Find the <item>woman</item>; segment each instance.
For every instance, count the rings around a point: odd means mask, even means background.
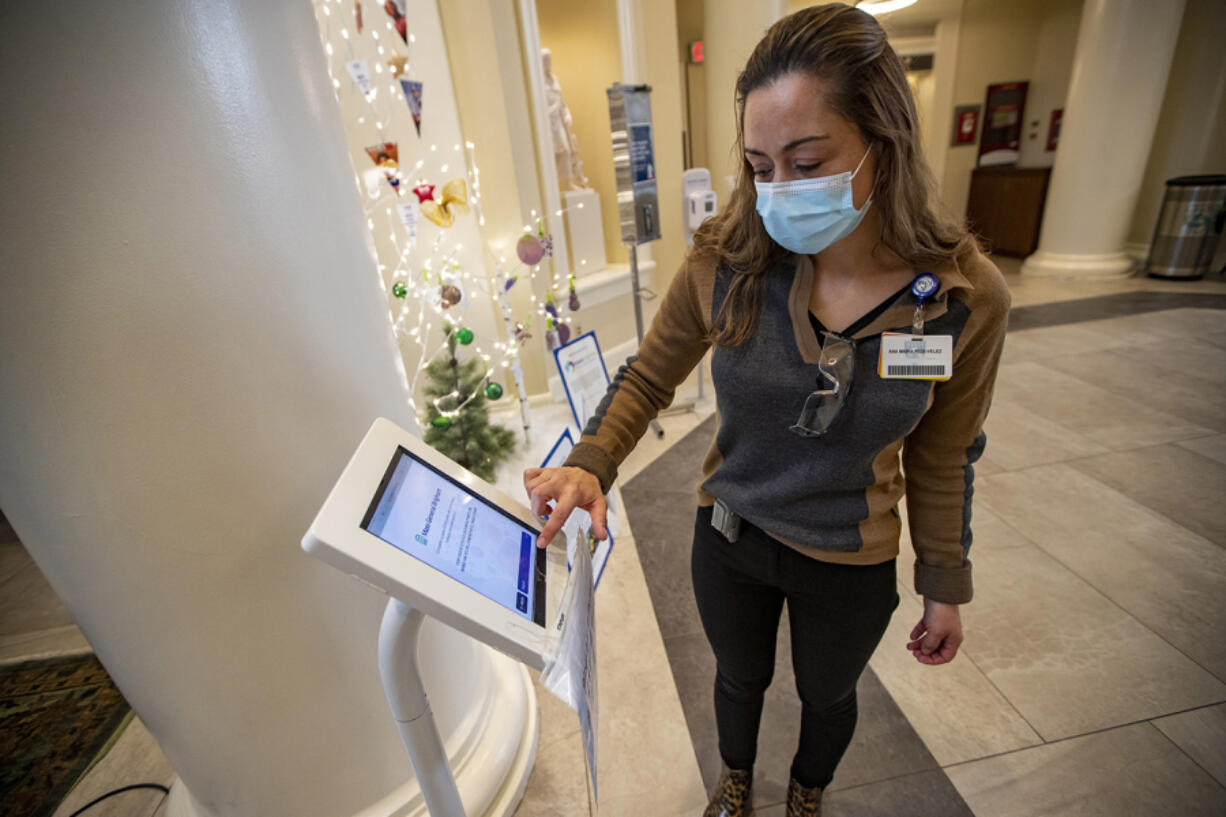
[[[906,646],[922,664],[951,662],[963,640],[958,605],[971,600],[970,519],[973,468],[986,442],[982,433],[1004,337],[1010,297],[1002,276],[963,230],[933,214],[931,179],[920,152],[915,109],[902,67],[875,18],[842,4],[808,8],[776,22],[756,47],[735,87],[742,169],[727,209],[702,227],[639,351],[620,371],[564,467],[524,472],[535,512],[551,515],[541,540],[548,541],[575,507],[591,512],[597,535],[604,535],[606,493],[621,462],[710,346],[720,425],[703,465],[692,555],[692,578],[702,622],[717,660],[715,703],[720,752],[726,767],[705,815],[748,814],[759,720],[774,664],[775,635],[783,603],[788,605],[795,676],[802,707],[801,731],[787,795],[788,817],[820,815],[821,796],[852,736],[857,718],[855,687],[897,604],[895,569],[901,526],[897,504],[905,495],[916,560],[914,582],[925,609]]]

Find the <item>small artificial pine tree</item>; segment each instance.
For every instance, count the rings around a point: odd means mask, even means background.
[[[424,391],[431,400],[428,404],[428,419],[430,423],[424,438],[427,443],[463,467],[489,482],[493,481],[497,466],[511,455],[515,448],[515,436],[512,431],[489,422],[485,390],[482,385],[485,375],[480,362],[475,359],[461,361],[457,356],[457,340],[471,342],[472,334],[470,330],[445,327],[448,354],[427,364],[426,372],[429,381]],[[474,395],[455,417],[445,417],[434,404],[436,398],[444,411],[450,411],[470,394]]]

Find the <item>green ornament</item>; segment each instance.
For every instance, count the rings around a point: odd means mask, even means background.
[[[457,339],[461,345],[468,345],[472,343],[475,337],[473,331],[467,328],[462,328],[457,331]]]
[[[441,415],[434,418],[431,422],[434,427],[439,428],[445,428],[451,425],[452,419],[446,416]]]
[[[406,297],[408,290],[407,286],[403,281],[399,281],[394,283],[392,288],[392,292],[394,296],[400,299],[404,299]]]
[[[488,399],[493,400],[499,399],[503,394],[503,389],[501,385],[495,382],[490,382],[485,389],[485,394]]]

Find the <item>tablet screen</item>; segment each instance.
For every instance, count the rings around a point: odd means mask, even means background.
[[[535,543],[540,532],[524,525],[518,519],[408,452],[399,446],[361,525],[373,535],[455,579],[475,591],[543,627],[545,623],[545,582],[544,559],[538,563]]]

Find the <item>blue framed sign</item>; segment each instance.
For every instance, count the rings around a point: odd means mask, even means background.
[[[577,430],[581,434],[607,392],[610,381],[600,348],[594,332],[588,332],[554,350],[555,361],[575,420]]]
[[[608,505],[607,518],[608,537],[602,541],[596,540],[590,535],[591,519],[587,512],[577,508],[572,513],[563,528],[569,542],[577,536],[580,542],[586,541],[590,549],[593,569],[593,588],[598,587],[614,543],[615,530],[617,526],[617,509],[610,493],[605,499]],[[562,433],[542,463],[542,468],[553,468],[562,466],[574,445],[574,441],[569,429],[565,429]]]

